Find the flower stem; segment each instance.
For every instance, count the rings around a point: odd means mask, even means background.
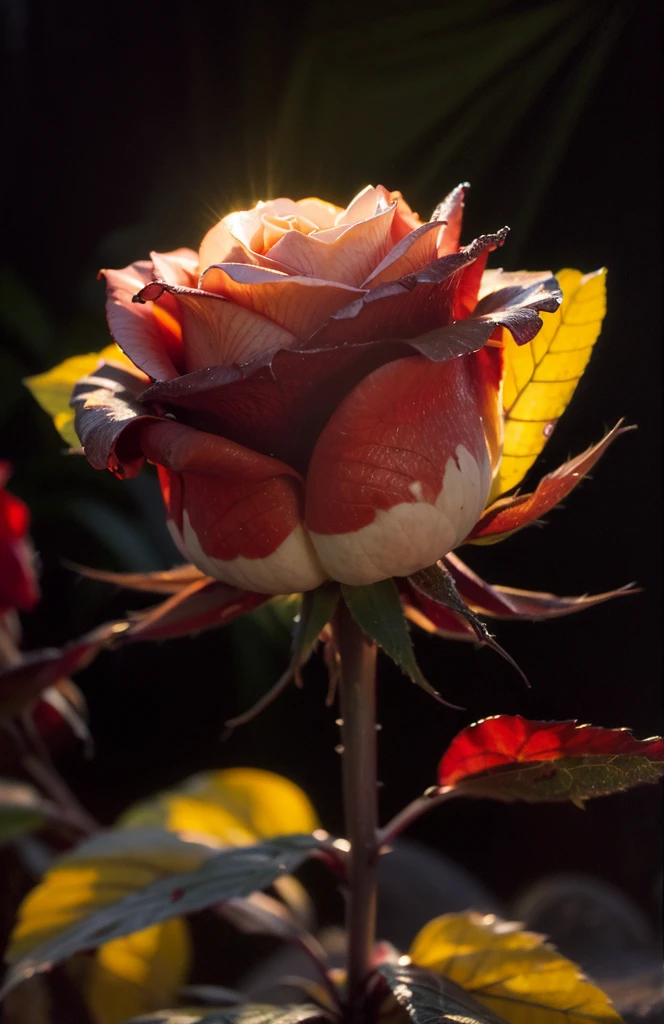
[[[363,633],[341,601],[334,622],[334,634],[341,665],[339,688],[342,720],[341,724],[344,805],[347,837],[351,845],[349,858],[346,918],[348,950],[347,959],[348,1014],[352,1024],[365,1024],[365,986],[371,967],[371,958],[375,935],[377,875],[377,823],[376,727],[375,678],[376,646]]]

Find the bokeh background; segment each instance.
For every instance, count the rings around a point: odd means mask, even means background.
[[[400,190],[424,217],[459,180],[471,181],[464,240],[509,223],[513,230],[499,260],[506,269],[609,268],[609,308],[605,330],[568,412],[536,467],[539,474],[585,448],[621,417],[640,428],[620,440],[561,510],[500,546],[468,549],[467,561],[491,581],[569,594],[604,591],[636,579],[644,592],[547,625],[498,625],[497,634],[534,684],[528,692],[508,666],[489,651],[418,635],[417,654],[428,678],[466,713],[439,708],[383,660],[380,667],[380,802],[385,818],[434,781],[437,761],[451,735],[473,719],[501,712],[631,726],[640,737],[661,730],[659,565],[661,276],[658,113],[661,79],[657,3],[604,0],[478,0],[367,4],[344,0],[277,3],[87,4],[7,0],[3,215],[6,233],[0,282],[0,455],[16,465],[12,486],[32,507],[34,541],[40,553],[43,603],[24,623],[27,647],[56,644],[139,603],[138,598],[76,577],[61,564],[65,559],[116,570],[152,570],[178,561],[162,522],[158,489],[149,471],[128,484],[92,470],[82,458],[66,455],[52,425],[21,384],[22,377],[107,344],[99,266],[120,267],[150,251],[196,244],[216,217],[262,198],[316,194],[343,205],[368,182]],[[77,793],[105,823],[133,800],[203,768],[254,765],[285,773],[306,788],[330,830],[342,829],[335,710],[325,706],[326,678],[318,659],[305,670],[306,688],[289,692],[263,716],[221,743],[223,721],[265,690],[287,661],[288,634],[276,618],[264,615],[200,637],[106,654],[78,678],[88,699],[96,753],[90,761],[78,747],[63,755],[60,766]],[[656,919],[660,868],[659,797],[653,786],[577,808],[459,802],[420,822],[411,834],[463,864],[504,900],[552,870],[588,872],[619,885]]]

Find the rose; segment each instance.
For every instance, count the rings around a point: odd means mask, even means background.
[[[464,187],[459,185],[439,206],[428,223],[422,223],[398,193],[368,186],[343,210],[317,199],[277,199],[225,217],[204,238],[198,254],[183,248],[119,270],[105,270],[108,325],[115,340],[136,369],[108,362],[77,384],[73,398],[77,431],[91,464],[123,476],[136,475],[144,458],[157,464],[170,526],[181,551],[207,575],[252,591],[272,593],[312,590],[327,578],[358,585],[410,574],[442,558],[469,535],[482,515],[501,454],[502,327],[520,344],[533,340],[542,323],[537,311],[555,311],[561,301],[557,281],[549,274],[483,274],[489,252],[503,244],[507,229],[459,246]]]

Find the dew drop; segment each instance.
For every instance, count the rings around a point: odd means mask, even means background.
[[[552,434],[554,430],[557,423],[557,418],[545,424],[543,428],[543,433],[546,438],[549,438]]]
[[[340,755],[344,753],[344,746],[341,744],[339,744],[334,747],[335,754],[336,753]]]

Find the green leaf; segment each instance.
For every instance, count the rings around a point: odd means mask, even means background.
[[[364,633],[377,643],[414,683],[418,685],[431,695],[441,700],[440,696],[426,680],[417,664],[396,584],[393,579],[387,579],[374,584],[363,586],[351,586],[342,584],[341,589],[342,595],[351,614]]]
[[[243,1005],[215,1010],[194,1010],[182,1009],[166,1010],[132,1019],[125,1024],[302,1024],[306,1021],[330,1021],[331,1016],[313,1004],[301,1004],[278,1006],[266,1004],[243,1004]]]
[[[415,1024],[430,1024],[433,1020],[439,1024],[483,1024],[503,1024],[503,1020],[478,1002],[463,989],[450,980],[417,966],[386,963],[378,967],[378,972],[385,980],[398,1004],[402,1007]]]
[[[339,597],[339,590],[336,584],[328,583],[302,595],[302,606],[299,619],[293,634],[292,655],[300,659],[300,665],[306,661],[322,630],[332,619]]]
[[[28,832],[36,830],[44,824],[49,814],[49,806],[35,789],[31,786],[19,781],[0,779],[0,845]]]
[[[83,918],[63,932],[44,942],[16,963],[8,973],[3,990],[7,992],[22,980],[76,954],[169,919],[198,911],[235,896],[244,896],[268,886],[277,878],[295,870],[307,856],[321,847],[321,841],[310,835],[295,835],[273,840],[251,847],[224,850],[212,856],[193,870],[161,878]],[[98,837],[97,843],[116,842],[123,837],[135,835],[133,830]],[[177,837],[162,833],[173,841]],[[181,843],[182,847],[196,845]]]

